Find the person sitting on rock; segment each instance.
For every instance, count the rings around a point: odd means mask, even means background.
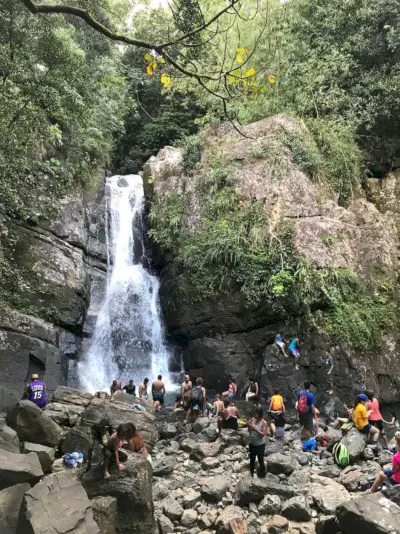
[[[93,451],[96,444],[99,444],[102,448],[107,446],[107,442],[113,431],[108,418],[102,418],[99,423],[95,423],[91,428],[91,442],[89,446],[88,453],[88,462],[86,471],[90,471],[92,464]]]
[[[335,420],[334,425],[342,427],[345,425],[347,427],[341,430],[348,430],[351,424],[352,426],[353,422],[353,408],[349,408],[346,403],[343,406],[347,413],[348,417],[337,417]]]
[[[133,379],[131,379],[128,384],[123,387],[123,390],[127,392],[126,393],[130,395],[135,396],[136,391],[136,387]]]
[[[149,379],[147,378],[145,378],[141,384],[140,382],[139,391],[139,398],[144,398],[142,399],[147,400],[149,397],[147,388],[148,388]]]
[[[154,411],[160,411],[162,405],[164,404],[165,386],[164,382],[162,380],[162,375],[158,375],[157,380],[154,380],[152,384],[153,407]]]
[[[367,435],[368,439],[371,436],[374,443],[378,442],[380,433],[378,428],[374,427],[369,422],[368,418],[372,412],[372,410],[367,410],[367,406],[368,398],[366,394],[360,393],[357,398],[354,405],[353,416],[353,420],[355,425],[360,432]]]
[[[396,451],[392,458],[392,468],[386,469],[378,473],[374,482],[370,490],[367,490],[368,493],[373,493],[377,492],[380,487],[387,481],[390,485],[400,485],[400,431],[397,431],[395,435],[395,443]]]
[[[267,423],[263,416],[263,410],[261,406],[255,406],[255,417],[247,423],[250,439],[249,447],[250,457],[250,469],[251,477],[254,477],[255,467],[255,462],[257,457],[260,467],[260,477],[264,479],[266,472],[264,461],[264,454],[266,441]]]
[[[142,457],[146,459],[151,463],[152,463],[151,457],[149,453],[144,440],[141,434],[137,431],[136,426],[130,422],[125,424],[128,431],[126,437],[126,443],[123,444],[123,448],[125,448],[133,452],[141,454]]]
[[[219,394],[217,394],[213,403],[212,414],[214,416],[219,416],[224,410],[224,401],[222,400],[222,396]]]
[[[45,383],[39,380],[39,374],[32,374],[31,378],[31,382],[26,385],[24,393],[23,398],[28,400],[35,404],[38,407],[42,409],[46,407],[47,403],[46,387]]]
[[[233,398],[236,396],[237,392],[237,387],[236,380],[233,378],[229,378],[229,382],[228,391],[223,392],[223,397],[226,397]]]
[[[188,403],[189,407],[186,415],[184,423],[186,424],[190,419],[196,419],[199,415],[204,415],[204,411],[206,402],[206,391],[203,385],[203,379],[199,377],[196,380],[196,386],[192,389],[190,397]]]
[[[222,412],[218,418],[218,429],[220,434],[221,429],[229,429],[238,430],[238,420],[240,416],[237,408],[233,402],[225,399],[224,404],[224,408]]]
[[[108,439],[105,445],[102,450],[104,458],[104,463],[103,467],[104,479],[109,479],[110,477],[109,468],[110,462],[114,462],[117,466],[119,470],[124,470],[125,466],[120,461],[126,459],[126,454],[121,450],[123,442],[129,438],[130,433],[130,429],[124,424],[118,425],[117,431],[112,434]]]
[[[395,422],[395,417],[392,417],[391,421],[384,420],[382,415],[380,411],[379,401],[375,396],[373,392],[366,392],[368,399],[367,408],[370,413],[368,417],[368,420],[370,424],[379,429],[380,434],[383,438],[385,442],[386,448],[388,448],[388,440],[386,432],[384,428],[383,423],[390,425],[393,425]]]
[[[256,382],[254,378],[250,378],[249,380],[249,384],[247,390],[245,398],[246,398],[246,401],[249,401],[250,399],[255,400],[258,398],[259,391],[259,387],[257,382]]]
[[[300,358],[299,345],[299,340],[296,336],[290,343],[288,349],[290,354],[294,357],[295,369],[299,371],[299,367],[298,362]]]
[[[285,351],[287,341],[284,339],[284,334],[283,332],[279,332],[276,336],[275,339],[275,343],[279,348],[285,357],[289,357],[288,356]]]
[[[285,425],[285,416],[284,418],[285,410],[285,406],[283,398],[280,394],[279,390],[275,390],[273,395],[270,400],[269,409],[269,413],[271,420],[269,421],[272,434],[272,437],[274,437],[276,432],[276,428],[283,428]]]
[[[112,397],[117,391],[122,391],[121,382],[118,380],[113,380],[113,381],[110,387],[110,393]]]

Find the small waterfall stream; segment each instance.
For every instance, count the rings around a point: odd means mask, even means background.
[[[151,380],[161,373],[167,385],[170,381],[168,370],[169,353],[164,340],[164,334],[158,299],[159,281],[143,266],[148,262],[145,254],[143,220],[144,198],[143,181],[139,175],[108,177],[106,184],[108,228],[108,271],[106,295],[98,316],[90,348],[78,366],[81,387],[91,392],[108,389],[113,379],[120,379],[123,385],[133,378],[137,385],[146,376]]]

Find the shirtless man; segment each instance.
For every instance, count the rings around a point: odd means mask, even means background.
[[[149,380],[148,378],[145,378],[141,384],[140,382],[139,391],[139,398],[143,398],[145,400],[149,399],[148,398],[148,393],[147,389]]]
[[[154,411],[160,411],[162,405],[163,405],[164,401],[165,389],[165,385],[163,381],[162,380],[162,376],[158,374],[157,380],[154,380],[152,384],[152,388],[153,404]]]
[[[184,377],[184,381],[181,385],[181,396],[182,404],[185,409],[185,405],[186,406],[192,390],[192,383],[190,379],[190,376],[186,374]]]

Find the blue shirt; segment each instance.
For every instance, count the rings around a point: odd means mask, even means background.
[[[300,399],[301,396],[307,395],[307,404],[309,407],[309,414],[312,414],[312,410],[311,407],[312,405],[316,405],[316,401],[315,396],[310,392],[305,391],[307,390],[303,390],[297,393],[297,399]]]
[[[289,349],[296,349],[297,347],[297,340],[296,338],[294,339],[290,342]]]
[[[280,333],[279,332],[276,336],[275,341],[280,343],[281,342],[283,341],[282,337]]]
[[[317,449],[317,444],[315,439],[311,438],[303,443],[303,452],[312,451],[318,450]]]

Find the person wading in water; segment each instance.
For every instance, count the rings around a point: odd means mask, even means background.
[[[165,386],[164,382],[162,380],[162,376],[158,374],[157,380],[153,381],[152,386],[153,405],[154,411],[160,411],[162,405],[164,404]]]

